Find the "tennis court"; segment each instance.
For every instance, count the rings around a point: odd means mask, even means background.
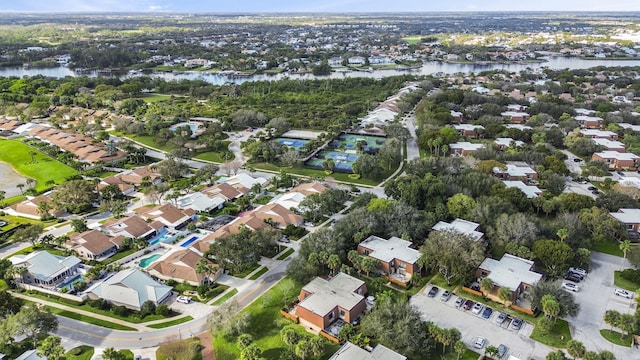
[[[323,151],[318,152],[318,157],[307,161],[305,165],[311,167],[322,169],[322,163],[327,159],[332,159],[334,162],[334,170],[346,172],[352,172],[352,166],[355,161],[359,158],[359,154],[347,154],[342,152],[334,151]]]
[[[291,138],[287,138],[279,137],[280,138],[276,138],[273,140],[282,145],[289,147],[292,147],[297,150],[299,151],[305,144],[309,142],[308,140],[295,139]]]

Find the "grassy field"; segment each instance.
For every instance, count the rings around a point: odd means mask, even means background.
[[[164,328],[180,324],[193,320],[193,317],[189,316],[185,316],[177,319],[161,323],[160,323],[148,325],[146,326],[150,328],[159,329]]]
[[[594,245],[592,249],[594,251],[600,252],[611,255],[622,257],[623,253],[620,249],[618,243],[613,241],[599,241],[594,244]]]
[[[150,103],[156,103],[156,102],[169,100],[171,99],[171,95],[152,93],[148,94],[146,94],[142,96],[142,98],[145,102]]]
[[[250,280],[255,280],[257,279],[262,275],[268,271],[268,268],[265,266],[258,271],[252,275],[249,279]]]
[[[444,278],[443,279],[442,275],[438,274],[430,280],[430,283],[442,289],[446,289],[450,291],[451,291],[456,288],[459,284],[458,282],[454,282],[450,285],[448,285]]]
[[[565,348],[568,341],[571,340],[571,336],[569,327],[568,323],[564,320],[558,319],[553,329],[547,334],[543,334],[539,331],[537,325],[534,329],[530,337],[532,339],[552,347],[559,348]]]
[[[261,266],[257,263],[255,264],[242,272],[236,273],[230,271],[229,274],[229,275],[240,278],[244,278],[250,274],[252,272],[259,268]]]
[[[34,149],[19,141],[13,140],[0,139],[0,161],[8,164],[19,173],[24,176],[33,179],[37,182],[36,186],[36,190],[41,191],[47,189],[47,181],[53,181],[57,184],[64,182],[67,178],[77,174],[76,170]],[[32,162],[31,152],[35,152],[35,162]]]
[[[289,248],[279,256],[275,259],[278,260],[283,260],[290,256],[295,251],[291,248]]]
[[[72,349],[65,353],[64,358],[67,360],[90,360],[94,353],[94,348],[90,346],[82,345]]]
[[[640,284],[637,284],[633,282],[623,278],[621,275],[621,271],[615,271],[614,274],[614,282],[615,286],[632,292],[636,292],[640,288]]]
[[[294,283],[291,279],[285,278],[282,282],[272,288],[255,301],[242,312],[250,313],[250,324],[248,332],[253,338],[256,345],[263,350],[261,357],[268,359],[278,359],[288,347],[282,340],[280,331],[284,326],[292,325],[298,333],[304,336],[310,336],[303,327],[283,318],[279,313],[280,308],[298,295],[302,285]],[[217,360],[232,360],[239,359],[240,355],[235,338],[228,339],[221,335],[217,335],[214,339],[214,345]],[[340,345],[327,342],[324,355],[319,358],[325,359],[339,349]],[[285,295],[281,289],[291,286],[289,290]]]
[[[337,181],[372,186],[378,185],[379,181],[364,178],[356,179],[350,178],[348,173],[343,173],[335,172],[327,176],[323,170],[309,168],[301,166],[297,166],[289,168],[284,168],[289,174],[313,177],[332,178]],[[268,163],[258,163],[256,164],[251,164],[254,168],[259,170],[261,169],[278,172],[280,171],[281,167]],[[390,175],[390,173],[385,175]]]
[[[214,162],[218,163],[222,163],[227,161],[229,161],[222,157],[224,156],[228,159],[233,159],[234,155],[230,152],[229,151],[217,152],[210,151],[208,152],[204,152],[194,156],[194,159],[196,159]]]
[[[202,360],[202,355],[200,349],[200,338],[192,338],[166,343],[161,345],[156,352],[156,359],[159,360],[184,359],[192,360]],[[184,355],[193,353],[193,357],[189,359]]]
[[[228,292],[224,295],[219,298],[211,305],[216,306],[223,304],[224,302],[238,293],[238,290],[235,288]]]
[[[98,319],[69,311],[50,306],[46,306],[51,312],[51,313],[80,321],[103,327],[117,330],[130,331],[137,331],[136,329],[118,324]]]
[[[407,36],[402,39],[403,40],[408,44],[411,45],[416,45],[420,43],[423,36],[421,35],[414,35],[410,36]]]
[[[632,337],[628,335],[621,336],[623,335],[618,332],[612,330],[606,329],[601,329],[600,332],[603,338],[612,343],[618,345],[627,347],[631,347],[632,341]]]

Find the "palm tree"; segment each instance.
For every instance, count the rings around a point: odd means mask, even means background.
[[[38,152],[32,151],[29,153],[31,157],[31,164],[35,164],[36,163],[36,159],[37,153]]]
[[[460,340],[459,340],[455,342],[453,347],[455,352],[457,356],[457,359],[455,360],[459,360],[461,356],[467,349],[466,345]]]
[[[569,234],[568,235],[568,230],[564,228],[560,228],[562,229],[558,229],[556,234],[561,241],[564,242],[566,238],[567,238]]]
[[[583,358],[586,352],[586,348],[585,347],[580,341],[574,340],[573,339],[568,341],[566,346],[568,354],[574,358]]]
[[[623,253],[623,258],[621,266],[625,263],[624,262],[626,259],[627,252],[631,250],[631,246],[632,246],[631,242],[628,240],[624,240],[619,244],[619,248]]]
[[[37,206],[36,212],[44,219],[48,216],[51,209],[51,203],[50,205],[48,201],[40,201]]]
[[[21,184],[17,184],[16,187],[18,187],[20,189],[21,193],[21,195],[24,195],[23,189],[25,186],[25,184],[19,183]]]
[[[494,285],[493,281],[489,278],[488,277],[484,277],[481,281],[480,285],[485,295],[493,290],[494,286]]]
[[[6,192],[1,190],[0,191],[0,207],[4,207],[4,202],[6,194]]]

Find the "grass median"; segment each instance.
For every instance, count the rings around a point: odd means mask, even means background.
[[[137,331],[137,329],[122,325],[91,317],[65,310],[61,309],[51,306],[46,306],[52,313],[57,315],[62,316],[94,325],[116,330],[129,331]]]
[[[165,322],[148,325],[146,326],[150,328],[159,329],[169,327],[187,322],[193,320],[193,316],[186,316],[184,317]]]

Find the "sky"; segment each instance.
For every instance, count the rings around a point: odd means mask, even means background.
[[[539,0],[535,1],[519,0],[414,0],[296,0],[242,0],[238,1],[228,0],[55,0],[0,0],[0,11],[5,12],[13,11],[46,12],[214,12],[303,12],[307,13],[322,12],[395,12],[488,11],[640,11],[640,0]]]

